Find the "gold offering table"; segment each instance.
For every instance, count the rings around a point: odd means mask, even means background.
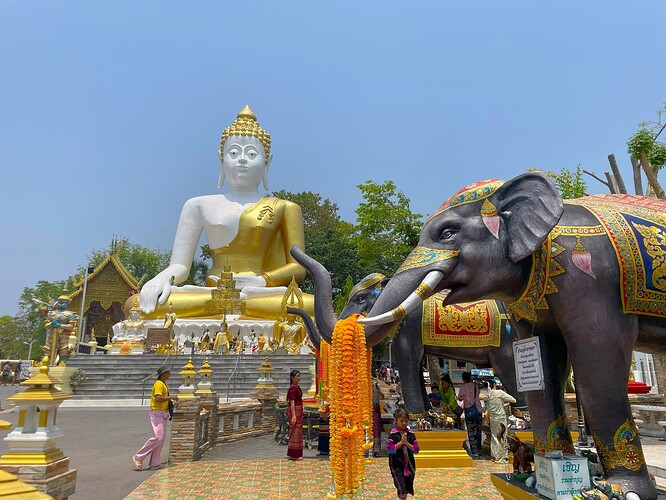
[[[545,498],[537,493],[535,490],[530,490],[522,483],[515,480],[506,480],[506,474],[491,474],[491,481],[505,500],[532,500]]]
[[[431,431],[417,431],[415,432],[419,447],[419,453],[415,455],[416,464],[417,468],[439,468],[462,467],[472,467],[473,463],[472,459],[463,448],[463,444],[467,436],[466,431],[454,430],[435,430]]]

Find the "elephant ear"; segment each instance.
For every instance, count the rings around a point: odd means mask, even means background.
[[[537,172],[529,172],[521,175],[507,182],[498,189],[495,199],[498,211],[504,222],[509,248],[509,256],[513,262],[518,262],[535,252],[559,220],[563,212],[563,202],[555,186],[545,173]]]

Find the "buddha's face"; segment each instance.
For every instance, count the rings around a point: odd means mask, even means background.
[[[264,176],[268,167],[265,160],[265,155],[263,146],[257,138],[245,136],[231,136],[225,141],[224,149],[221,153],[222,171],[226,181],[228,182],[232,190],[254,190],[258,188],[259,184]]]

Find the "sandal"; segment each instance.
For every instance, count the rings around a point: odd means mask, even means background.
[[[134,457],[132,457],[133,464],[134,466],[134,470],[139,471],[143,470],[143,463]]]

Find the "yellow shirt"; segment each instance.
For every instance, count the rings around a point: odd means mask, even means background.
[[[154,399],[156,395],[167,396],[169,395],[168,387],[162,380],[157,379],[153,386],[150,405],[150,410],[168,410],[168,399],[162,402],[158,402]]]

